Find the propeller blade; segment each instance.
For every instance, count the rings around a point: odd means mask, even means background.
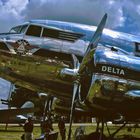
[[[74,65],[74,69],[77,69],[79,73],[81,73],[85,67],[88,62],[90,62],[91,58],[92,60],[93,53],[94,53],[100,39],[102,34],[102,32],[104,28],[106,22],[107,16],[107,14],[105,14],[101,21],[96,30],[88,47],[85,54],[81,64],[81,66],[76,56],[74,55],[72,55]],[[75,109],[75,102],[77,95],[79,96],[79,94],[76,93],[80,92],[79,87],[80,89],[80,84],[77,78],[77,81],[74,82],[73,95],[71,104],[70,117],[70,123],[68,135],[68,140],[70,140],[71,136],[71,130],[73,117],[73,113]]]
[[[71,134],[71,130],[73,117],[73,113],[75,108],[75,101],[77,93],[79,87],[79,83],[77,82],[74,83],[73,94],[71,106],[70,115],[70,123],[68,135],[68,140],[70,140]]]
[[[102,34],[102,32],[105,26],[107,18],[107,14],[105,14],[102,19],[95,32],[91,40],[91,41],[88,46],[83,59],[79,69],[79,73],[81,73],[87,64],[89,62],[90,62],[95,51],[97,46]]]
[[[73,53],[72,55],[74,67],[74,69],[79,69],[80,64],[78,59],[77,58]]]

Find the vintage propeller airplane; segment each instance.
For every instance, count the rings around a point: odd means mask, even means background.
[[[36,92],[45,92],[51,96],[47,101],[44,108],[50,111],[52,104],[55,111],[61,113],[70,113],[70,126],[68,139],[70,140],[72,120],[74,114],[90,115],[95,117],[100,118],[97,127],[98,128],[100,122],[102,122],[102,129],[100,138],[103,137],[103,133],[104,123],[108,120],[112,121],[117,119],[122,120],[125,122],[138,121],[140,118],[140,79],[139,75],[140,69],[140,40],[138,36],[118,32],[107,29],[104,29],[107,18],[107,14],[105,14],[97,28],[93,26],[78,24],[55,21],[43,20],[33,20],[22,25],[12,28],[9,33],[0,34],[0,76],[5,79],[8,80],[17,85]]]

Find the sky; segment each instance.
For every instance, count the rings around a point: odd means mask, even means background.
[[[134,34],[140,34],[140,23],[139,25],[140,17],[140,0],[68,0],[16,0],[0,0],[0,32],[4,32],[8,31],[11,27],[18,24],[31,19],[49,19],[65,21],[75,22],[92,25],[97,25],[99,22],[102,16],[106,13],[108,14],[107,28]]]
[[[123,32],[125,32],[133,34],[140,35],[140,0],[0,0],[0,33],[4,32],[8,32],[11,27],[27,21],[31,19],[47,19],[64,21],[80,23],[92,25],[97,25],[104,14],[106,13],[108,14],[108,18],[106,27],[115,30]],[[2,80],[0,80],[0,98],[5,98],[8,91],[5,87],[9,87],[10,83],[6,81]]]

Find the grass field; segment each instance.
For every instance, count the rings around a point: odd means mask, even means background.
[[[6,130],[5,132],[5,127],[6,126],[2,125],[0,127],[0,140],[20,140],[21,135],[24,133],[23,130],[24,129],[20,126],[10,126],[12,125],[8,126],[7,132]],[[135,133],[134,134],[134,129],[133,127],[131,132],[129,132],[127,131],[128,127],[128,126],[124,128],[115,136],[121,138],[123,134],[124,135],[135,136],[135,137],[140,138],[140,128],[137,128]],[[96,126],[94,125],[96,124],[88,124],[86,125],[85,126],[85,133],[88,134],[94,131],[95,131]],[[34,138],[38,138],[40,135],[40,128],[39,126],[35,126],[34,128],[33,135],[34,133]],[[110,125],[112,126],[109,126],[111,132],[113,132],[120,126],[114,125]],[[74,124],[72,128],[72,140],[74,135],[75,130],[79,125]],[[54,131],[57,131],[58,133],[58,129],[57,124],[54,124]],[[105,127],[105,135],[108,135],[107,130]],[[58,140],[61,140],[60,135],[58,135]],[[67,129],[67,133],[68,131],[68,126],[66,127]]]

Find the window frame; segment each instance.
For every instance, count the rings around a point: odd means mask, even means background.
[[[26,36],[39,37],[39,38],[42,37],[42,33],[43,27],[39,25],[33,24],[29,24],[25,32],[25,34]],[[30,27],[31,26],[37,26],[41,28],[40,33],[40,35],[38,36],[32,35],[28,35],[27,33]]]
[[[15,33],[20,34],[20,31],[22,27],[22,25],[17,25],[19,26],[12,27],[9,32],[10,33]],[[17,28],[20,28],[16,31],[17,30],[13,30]],[[11,32],[12,30],[16,32]]]
[[[64,41],[68,42],[73,43],[80,39],[80,38],[84,36],[84,34],[74,32],[70,31],[69,31],[62,29],[51,28],[46,26],[46,27],[43,26],[42,32],[42,36],[40,37],[47,38],[58,40]],[[51,36],[50,35],[44,36],[43,35],[45,28],[47,30],[51,30],[55,32],[56,32],[56,37],[55,34]]]
[[[29,24],[26,24],[22,25],[22,26],[21,30],[20,28],[20,33],[23,34],[24,33],[25,34],[29,26]],[[26,25],[26,30],[25,28],[24,32],[21,32],[23,28],[24,25],[25,27]]]
[[[48,30],[54,30],[58,32],[58,35],[60,30],[50,28],[46,27],[43,27],[42,32],[42,33],[41,37],[46,38],[51,38],[59,40],[61,40],[57,38],[59,37],[51,36],[43,36],[44,31],[45,29]]]

